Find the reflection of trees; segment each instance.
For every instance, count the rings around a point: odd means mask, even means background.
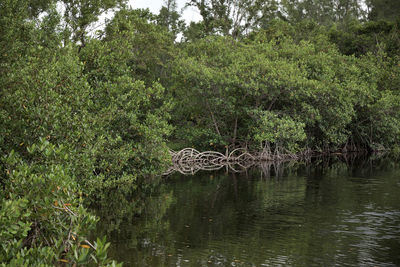
[[[158,211],[162,211],[163,208],[160,201],[150,198],[148,198],[163,186],[160,184],[161,178],[140,181],[140,186],[130,184],[126,184],[114,187],[111,187],[95,193],[96,197],[92,199],[89,205],[96,213],[100,219],[99,226],[98,228],[105,233],[109,234],[115,231],[117,232],[121,230],[121,225],[130,225],[135,224],[139,217],[143,214],[148,214],[150,210],[155,210],[155,206],[154,201],[158,201],[155,203],[160,206]],[[164,204],[170,204],[170,201],[165,201]],[[167,195],[164,200],[168,200]]]
[[[262,226],[262,221],[268,220],[266,213],[276,211],[301,199],[304,189],[298,190],[293,194],[277,195],[276,191],[285,190],[289,191],[305,184],[301,179],[286,179],[283,183],[278,179],[264,177],[260,181],[256,174],[257,170],[249,170],[247,174],[241,174],[227,175],[222,172],[218,173],[202,173],[198,176],[169,178],[168,184],[164,184],[159,188],[159,192],[147,203],[140,218],[136,218],[136,225],[128,230],[134,233],[125,239],[128,234],[125,230],[111,237],[123,242],[123,248],[135,247],[157,258],[147,263],[151,267],[159,261],[165,261],[166,266],[170,262],[179,260],[178,255],[184,253],[185,257],[198,257],[198,253],[204,253],[208,255],[205,262],[213,262],[222,261],[229,263],[234,260],[230,258],[232,250],[240,250],[241,244],[251,239],[252,247],[262,247],[266,233]],[[222,247],[226,246],[225,236],[235,236],[238,232],[242,234],[236,248],[224,247],[230,252],[226,254],[221,252],[210,253],[202,249],[210,246]],[[174,200],[173,205],[163,205],[165,196]],[[143,262],[143,258],[138,259],[136,255],[134,260],[129,258],[127,262]],[[251,220],[260,220],[260,225],[248,225]],[[193,248],[197,251],[192,256]],[[246,205],[251,202],[250,208]],[[172,195],[170,189],[174,188]],[[123,261],[124,256],[120,255]],[[250,227],[250,231],[245,230]],[[254,239],[254,235],[259,237]]]
[[[90,203],[90,205],[100,219],[98,223],[97,232],[107,236],[112,245],[109,253],[119,258],[119,253],[134,253],[137,247],[154,247],[157,239],[160,232],[164,233],[168,233],[168,221],[162,220],[168,208],[175,201],[171,190],[165,189],[165,184],[163,184],[161,178],[156,179],[146,180],[140,181],[140,188],[129,184],[116,187],[112,187],[97,193],[97,198]],[[127,246],[123,245],[123,251],[120,244],[127,244]],[[157,250],[163,250],[161,245]]]
[[[144,201],[139,216],[134,211],[122,213],[116,217],[126,216],[119,225],[119,231],[113,231],[112,238],[115,243],[113,253],[128,265],[153,266],[167,266],[179,264],[183,266],[210,266],[217,265],[228,266],[233,262],[238,266],[266,265],[318,266],[338,264],[345,262],[357,265],[362,255],[367,255],[378,263],[381,256],[375,254],[375,250],[393,240],[380,239],[387,232],[397,228],[397,238],[400,234],[399,229],[385,221],[376,220],[368,224],[373,218],[364,211],[369,208],[386,217],[384,210],[390,204],[394,210],[400,210],[400,205],[396,199],[399,179],[394,176],[387,176],[392,165],[379,159],[347,158],[335,158],[313,158],[313,164],[295,163],[288,162],[277,166],[267,164],[259,168],[251,168],[241,173],[213,172],[200,172],[194,176],[172,175],[148,192],[151,196]],[[120,203],[100,212],[106,216],[107,220],[114,220],[112,213],[118,205],[125,206],[124,201],[112,196]],[[375,249],[368,249],[365,245],[369,239],[374,239]],[[393,221],[400,221],[400,214],[390,216]],[[376,178],[378,174],[388,180],[384,183]],[[112,226],[107,230],[113,229],[113,224],[104,223],[103,226]],[[367,235],[369,230],[378,234]],[[362,228],[366,223],[370,228]],[[373,202],[376,206],[368,207]],[[393,255],[389,250],[387,256]]]
[[[400,204],[392,206],[388,203],[399,203],[395,199],[399,192],[395,187],[396,179],[393,175],[393,163],[389,158],[359,157],[351,155],[346,158],[342,155],[336,158],[320,159],[311,166],[307,167],[307,189],[304,205],[305,217],[309,219],[303,230],[310,234],[309,242],[305,242],[304,246],[308,248],[310,256],[315,255],[317,251],[330,261],[325,264],[332,264],[336,262],[340,265],[344,262],[351,263],[355,265],[379,265],[383,255],[374,256],[370,254],[382,254],[381,245],[372,245],[376,243],[382,243],[381,236],[393,231],[386,220],[374,225],[368,216],[368,209],[379,214],[386,209],[400,210]],[[400,218],[400,213],[393,220],[398,222]],[[400,234],[397,229],[397,240]],[[318,231],[316,231],[315,225],[318,225]],[[394,257],[388,257],[384,262]]]

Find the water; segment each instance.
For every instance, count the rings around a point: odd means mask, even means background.
[[[344,163],[337,159],[326,159],[307,165],[300,163],[266,166],[262,169],[254,168],[243,173],[228,173],[224,170],[217,172],[201,172],[193,176],[173,175],[162,179],[157,187],[148,191],[149,196],[122,198],[110,197],[111,206],[102,206],[98,214],[102,217],[98,234],[105,234],[112,244],[110,254],[116,259],[124,262],[126,266],[381,266],[400,266],[400,166],[387,160]]]

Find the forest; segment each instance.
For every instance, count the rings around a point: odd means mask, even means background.
[[[182,18],[175,0],[167,0],[157,15],[146,9],[132,9],[126,0],[0,0],[0,262],[2,266],[121,266],[107,256],[108,243],[105,238],[89,236],[99,219],[88,210],[90,203],[96,202],[102,193],[129,188],[133,192],[146,190],[171,163],[170,151],[190,147],[200,150],[226,151],[241,147],[252,151],[268,151],[293,154],[365,151],[369,153],[385,150],[400,153],[400,5],[398,0],[188,0],[186,5],[197,8],[203,20],[187,24]],[[100,27],[95,25],[106,12],[113,15]]]

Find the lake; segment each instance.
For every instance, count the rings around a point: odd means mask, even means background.
[[[310,163],[292,162],[269,164],[235,172],[227,168],[212,172],[202,171],[190,176],[177,173],[161,178],[156,186],[150,186],[139,194],[112,195],[97,208],[100,219],[97,235],[106,235],[111,244],[110,255],[127,266],[381,266],[400,266],[400,166],[395,161],[387,159],[363,159],[353,158],[327,158],[315,159]]]

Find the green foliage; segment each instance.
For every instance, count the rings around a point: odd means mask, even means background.
[[[5,152],[13,149],[26,155],[26,147],[37,142],[38,138],[44,137],[52,142],[65,145],[70,151],[70,160],[81,182],[99,186],[118,180],[122,182],[133,182],[138,175],[153,175],[160,172],[169,160],[168,150],[164,142],[171,129],[167,122],[171,104],[165,97],[164,88],[150,77],[153,73],[141,76],[136,74],[139,63],[134,60],[140,58],[133,47],[139,42],[131,35],[133,39],[125,39],[118,35],[114,38],[109,37],[105,41],[93,40],[89,41],[84,48],[77,49],[72,44],[61,48],[54,45],[61,41],[62,33],[42,42],[43,31],[32,26],[30,38],[31,45],[26,52],[23,47],[14,46],[17,50],[14,55],[8,55],[2,65],[7,71],[7,75],[1,77],[0,84],[6,89],[1,92],[1,149]],[[43,20],[43,28],[50,26],[57,28],[57,19],[51,16]],[[152,25],[146,26],[145,20],[140,20],[145,32]],[[13,59],[16,53],[25,53],[25,57]],[[146,85],[139,78],[145,78],[150,84]],[[145,61],[151,64],[155,58],[151,57]],[[147,37],[143,31],[143,38]]]
[[[242,44],[235,44],[231,39],[219,38],[211,38],[191,44],[188,44],[183,52],[174,64],[176,68],[174,75],[175,86],[173,85],[175,97],[180,104],[176,107],[175,115],[183,115],[176,120],[178,135],[182,136],[186,135],[178,132],[185,131],[185,127],[189,127],[193,130],[190,135],[194,143],[216,144],[220,146],[224,146],[230,143],[235,137],[235,120],[239,118],[239,114],[245,107],[242,102],[246,100],[246,96],[243,92],[247,86],[241,76],[245,70],[240,64],[244,64],[247,55],[243,53]],[[201,141],[194,141],[202,136],[210,139]]]
[[[183,31],[185,27],[185,23],[184,20],[181,20],[180,16],[177,10],[177,5],[176,0],[165,0],[163,5],[159,12],[159,14],[157,17],[157,24],[162,26],[164,27],[176,37],[179,33]]]
[[[399,18],[400,16],[400,6],[397,0],[368,0],[366,2],[370,11],[368,16],[370,20],[394,20]]]
[[[271,19],[275,18],[280,12],[278,11],[279,7],[278,1],[274,0],[269,1],[253,0],[235,0],[215,1],[191,0],[186,2],[188,6],[193,6],[197,8],[203,20],[199,23],[192,23],[185,35],[188,40],[192,40],[202,35],[206,36],[213,35],[231,36],[235,39],[242,37],[250,30],[262,27],[268,24]],[[201,28],[202,34],[197,31]]]
[[[164,96],[165,90],[158,82],[148,85],[132,76],[137,65],[131,64],[135,57],[132,40],[128,38],[111,38],[103,41],[91,40],[81,52],[81,58],[85,63],[84,71],[87,76],[90,86],[97,93],[90,99],[94,102],[90,112],[100,115],[94,119],[94,130],[98,133],[97,139],[93,144],[98,149],[95,170],[95,174],[101,174],[106,183],[117,180],[124,182],[134,181],[137,176],[145,176],[158,174],[166,165],[169,160],[168,150],[165,143],[165,137],[170,134],[171,128],[167,122],[171,105],[170,101]],[[93,183],[98,184],[98,180]]]
[[[87,34],[86,33],[88,29],[93,23],[98,21],[99,17],[106,12],[115,8],[122,5],[123,7],[127,0],[63,0],[59,2],[63,4],[65,11],[63,15],[66,26],[64,32],[64,41],[68,43],[71,38],[75,43],[79,42],[81,47],[85,46],[87,38]]]
[[[33,145],[28,148],[29,154],[38,160],[31,163],[25,162],[18,154],[12,151],[2,160],[6,170],[6,179],[4,187],[1,193],[2,197],[0,213],[1,228],[0,235],[1,248],[0,253],[0,259],[3,264],[8,264],[12,266],[53,265],[57,265],[64,262],[73,265],[80,265],[94,263],[101,265],[115,265],[115,263],[107,259],[106,252],[108,245],[103,241],[98,241],[92,246],[85,237],[95,228],[96,218],[88,213],[83,206],[83,195],[73,176],[71,166],[64,164],[68,151],[63,145],[57,146],[53,145],[43,138],[38,145]]]
[[[114,17],[106,27],[104,41],[111,47],[118,45],[118,49],[123,50],[115,53],[124,53],[123,63],[129,67],[132,79],[143,80],[147,86],[151,86],[156,81],[160,81],[164,86],[168,81],[171,65],[171,60],[174,54],[174,48],[173,46],[175,35],[171,32],[162,24],[157,24],[157,18],[147,10],[137,10],[125,9],[116,13]]]
[[[219,148],[229,144],[250,143],[249,132],[263,124],[259,120],[264,116],[255,116],[252,111],[273,112],[291,121],[301,123],[296,129],[303,129],[307,136],[306,145],[311,148],[322,149],[334,148],[344,144],[351,135],[349,127],[357,117],[357,110],[380,98],[377,92],[379,70],[370,67],[378,64],[371,58],[359,59],[341,54],[329,41],[328,37],[316,31],[309,41],[295,41],[289,36],[294,32],[289,25],[282,23],[274,26],[272,38],[270,31],[255,33],[246,41],[236,42],[229,38],[210,38],[186,45],[176,63],[174,93],[181,104],[176,109],[177,137],[184,136],[187,128],[191,129],[192,135],[197,133],[197,139],[202,139],[207,143],[214,143],[217,139]],[[285,142],[288,150],[296,150],[290,142]],[[304,139],[294,135],[293,140],[299,141]],[[215,133],[204,135],[202,129]],[[192,130],[198,126],[201,130]],[[188,140],[195,139],[189,135]]]
[[[281,146],[286,148],[292,153],[298,152],[301,147],[299,147],[299,143],[303,142],[306,138],[306,135],[304,131],[305,124],[301,122],[297,122],[292,119],[288,116],[285,116],[281,118],[276,114],[272,112],[268,111],[264,111],[257,115],[260,117],[259,122],[259,126],[253,131],[255,132],[254,137],[255,140],[261,143],[265,142],[277,144],[277,150]]]
[[[400,40],[399,36],[400,30],[400,22],[380,21],[373,21],[362,23],[358,21],[353,21],[347,24],[345,28],[341,29],[337,27],[332,27],[329,32],[330,40],[334,43],[338,45],[338,47],[343,54],[360,56],[368,53],[369,52],[376,54],[384,52],[390,57],[392,58],[400,54]]]
[[[294,22],[299,22],[306,19],[315,21],[322,25],[329,25],[335,22],[346,22],[353,19],[358,19],[364,15],[364,10],[362,9],[363,3],[359,0],[318,0],[320,1],[306,0],[302,1],[298,0],[284,0],[282,3],[282,8],[288,20]]]
[[[66,41],[62,18],[53,5],[46,5],[47,9],[41,18],[31,19],[31,14],[25,10],[29,5],[10,0],[2,4],[0,45],[1,58],[0,95],[0,153],[8,156],[1,160],[1,181],[4,186],[2,190],[1,214],[14,213],[2,217],[1,241],[3,245],[1,253],[2,261],[12,265],[60,265],[65,263],[84,265],[99,265],[114,264],[107,257],[107,245],[104,240],[99,240],[92,245],[84,239],[95,226],[96,218],[86,211],[83,205],[83,195],[90,196],[107,188],[122,185],[137,189],[137,177],[148,177],[161,173],[170,160],[165,140],[172,128],[167,122],[171,105],[164,88],[154,77],[159,74],[154,73],[161,64],[155,63],[151,70],[143,73],[137,70],[142,53],[136,54],[135,46],[142,41],[160,37],[160,48],[166,43],[172,43],[170,34],[157,35],[158,26],[140,19],[132,24],[143,28],[142,39],[135,39],[132,27],[128,32],[132,38],[125,39],[118,33],[112,38],[110,33],[104,40],[89,39],[85,33],[86,27],[97,19],[97,15],[115,5],[116,1],[101,1],[92,6],[88,1],[68,2],[68,11],[77,19],[71,27],[73,34],[72,42]],[[151,64],[154,58],[151,53],[146,63]],[[145,33],[153,27],[153,33]]]

